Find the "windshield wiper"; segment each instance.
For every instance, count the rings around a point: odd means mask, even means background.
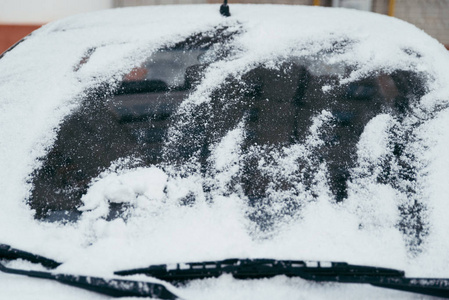
[[[62,264],[60,263],[48,258],[28,252],[13,248],[8,245],[0,244],[0,259],[12,260],[17,259],[21,259],[26,260],[33,263],[38,263],[48,268],[53,269]]]
[[[180,298],[171,292],[162,284],[140,281],[117,279],[106,279],[97,277],[60,274],[56,274],[49,272],[17,269],[6,267],[0,260],[0,271],[6,273],[21,275],[25,275],[31,277],[54,280],[67,285],[75,286],[80,288],[115,297],[148,297],[160,299],[167,299],[174,300]],[[0,244],[0,259],[10,260],[17,259],[23,259],[35,263],[39,263],[48,268],[53,269],[59,266],[60,263],[44,257],[20,250],[12,248],[8,245]]]
[[[350,265],[346,263],[286,260],[262,259],[227,259],[220,261],[197,262],[191,263],[182,263],[170,265],[153,265],[146,268],[128,270],[115,272],[116,275],[124,275],[143,274],[157,278],[162,280],[171,282],[217,277],[224,274],[232,274],[234,278],[241,279],[250,279],[265,278],[280,275],[285,275],[291,277],[298,276],[306,279],[318,281],[328,281],[353,282],[354,280],[375,277],[404,277],[404,272],[392,269]]]
[[[330,282],[353,283],[370,284],[375,286],[435,296],[449,298],[449,279],[427,278],[407,278],[403,271],[392,269],[347,264],[343,262],[330,262],[260,259],[225,259],[227,260],[189,263],[181,263],[169,265],[154,265],[144,268],[119,271],[115,272],[116,275],[124,275],[143,274],[170,282],[181,282],[190,280],[217,277],[224,274],[229,274],[238,279],[251,279],[271,277],[279,275],[284,275],[290,277],[299,277],[308,280],[323,282]]]
[[[320,282],[358,283],[435,296],[449,298],[449,279],[429,278],[406,278],[403,271],[392,269],[348,264],[343,262],[327,262],[292,260],[256,259],[225,259],[227,260],[187,263],[153,265],[143,268],[120,271],[113,273],[120,276],[139,274],[143,274],[173,283],[205,278],[218,277],[224,274],[229,274],[238,279],[253,279],[271,277],[282,275]],[[63,283],[107,295],[117,297],[127,296],[148,297],[162,299],[180,299],[162,284],[149,282],[119,279],[106,279],[97,277],[57,274],[50,272],[16,269],[7,267],[0,261],[0,272],[54,280]],[[45,257],[16,249],[6,245],[0,244],[0,260],[24,259],[34,263],[39,263],[48,268],[53,269],[62,264]]]

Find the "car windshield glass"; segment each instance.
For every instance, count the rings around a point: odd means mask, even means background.
[[[33,191],[28,203],[36,210],[36,217],[47,220],[76,219],[79,215],[83,197],[96,177],[118,162],[127,168],[156,165],[165,171],[185,178],[196,174],[204,179],[200,192],[191,189],[177,199],[182,204],[190,205],[199,196],[210,200],[217,194],[237,194],[247,201],[249,218],[263,230],[271,228],[279,220],[296,214],[304,204],[319,196],[324,181],[335,202],[345,201],[354,172],[361,172],[357,146],[367,125],[372,121],[387,115],[399,122],[408,112],[412,104],[424,94],[424,84],[419,74],[408,71],[373,71],[360,79],[345,83],[340,82],[358,67],[328,62],[331,55],[300,57],[294,56],[257,63],[243,71],[223,78],[209,94],[207,101],[195,101],[195,93],[212,63],[227,59],[225,46],[219,44],[224,38],[211,42],[209,36],[201,37],[161,49],[130,71],[113,91],[95,90],[85,99],[82,107],[63,122],[54,146],[42,160],[42,167],[32,174]],[[392,171],[388,166],[378,174],[378,179],[400,187],[406,182],[414,180],[413,167],[402,161],[400,171]],[[405,140],[397,135],[398,127],[392,125],[388,131],[393,155],[385,160],[386,165],[402,157]],[[111,202],[108,218],[114,218],[130,209],[118,200]],[[408,219],[403,224],[404,230],[413,222]]]

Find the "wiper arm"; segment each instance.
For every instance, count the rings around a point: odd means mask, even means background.
[[[81,276],[62,274],[55,274],[50,272],[25,270],[10,268],[0,262],[0,271],[6,273],[21,275],[38,278],[54,280],[67,285],[75,286],[80,288],[115,297],[143,297],[141,296],[154,298],[174,300],[181,299],[171,292],[162,284],[140,281],[117,279],[109,279],[87,276]],[[0,259],[4,259],[8,260],[15,259],[23,259],[35,263],[39,263],[46,267],[53,269],[60,265],[60,263],[44,257],[20,250],[12,248],[8,245],[0,244]]]
[[[449,279],[417,278],[407,278],[403,271],[392,269],[347,264],[343,262],[328,262],[263,259],[226,259],[228,260],[189,263],[181,263],[169,265],[154,265],[144,268],[119,271],[115,272],[116,275],[124,275],[143,274],[171,282],[178,282],[215,277],[225,274],[229,274],[238,279],[251,279],[271,277],[279,275],[284,275],[290,277],[299,277],[308,280],[324,282],[359,283],[423,294],[441,297],[449,298]]]

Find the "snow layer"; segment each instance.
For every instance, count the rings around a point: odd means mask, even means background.
[[[411,276],[449,276],[449,243],[446,236],[449,224],[445,214],[448,210],[449,146],[449,114],[446,108],[449,100],[449,55],[442,45],[411,25],[396,19],[363,12],[312,7],[232,5],[232,18],[219,17],[217,6],[171,6],[118,9],[80,15],[48,24],[35,32],[0,60],[0,242],[56,259],[64,263],[57,271],[110,277],[114,270],[146,266],[152,264],[212,260],[235,257],[324,260],[339,261],[404,269]],[[225,195],[218,190],[214,191],[212,203],[201,197],[203,180],[197,173],[178,177],[165,173],[157,167],[107,170],[93,182],[84,199],[84,212],[79,222],[66,224],[38,222],[25,202],[30,192],[29,177],[55,139],[59,124],[71,112],[78,107],[86,91],[106,82],[113,84],[159,47],[180,41],[195,33],[210,30],[217,26],[245,29],[235,41],[238,51],[232,61],[217,62],[209,68],[202,83],[182,106],[187,107],[209,101],[210,92],[229,74],[238,76],[258,64],[275,65],[272,57],[311,56],[339,41],[350,41],[351,50],[332,56],[332,63],[343,62],[357,66],[356,71],[341,79],[341,83],[350,82],[374,70],[392,71],[398,68],[427,74],[428,89],[415,111],[416,118],[424,118],[414,133],[416,142],[410,148],[422,169],[419,174],[420,194],[427,206],[428,234],[419,252],[410,253],[406,240],[396,226],[399,218],[398,205],[408,197],[390,186],[375,181],[376,171],[366,170],[380,161],[388,154],[389,141],[386,132],[396,124],[388,115],[380,115],[369,123],[359,142],[359,166],[354,172],[361,175],[351,185],[348,199],[343,203],[334,203],[329,195],[323,168],[315,174],[318,197],[304,206],[299,217],[292,215],[267,236],[258,237],[247,218],[245,203],[237,194]],[[363,298],[375,294],[377,298],[411,298],[398,292],[381,291],[377,288],[312,284],[295,279],[279,278],[242,283],[224,276],[218,279],[192,283],[178,292],[189,298],[237,299],[316,298]],[[232,130],[212,149],[217,187],[224,187],[238,170],[239,142],[243,135],[241,127]],[[308,145],[289,149],[279,155],[279,164],[290,167],[289,160],[319,145],[319,128],[327,118],[324,111],[312,129]],[[22,299],[11,286],[25,287],[41,285],[34,280],[20,281],[13,276],[1,275],[0,295]],[[128,202],[133,207],[126,219],[106,220],[108,202]],[[74,292],[72,288],[62,289],[48,282],[51,297],[65,299]],[[176,200],[193,191],[198,197],[194,205],[181,207]],[[79,67],[79,61],[95,47],[88,63]],[[88,294],[77,291],[77,298]]]

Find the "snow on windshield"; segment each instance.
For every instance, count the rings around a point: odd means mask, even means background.
[[[446,199],[449,162],[445,150],[449,145],[448,124],[449,78],[449,56],[442,45],[412,26],[396,19],[349,10],[308,7],[232,5],[232,18],[222,18],[213,6],[159,7],[113,10],[77,16],[43,26],[0,60],[0,138],[0,227],[0,242],[63,261],[60,271],[96,275],[110,275],[112,271],[163,263],[212,260],[234,257],[262,257],[343,261],[404,269],[412,276],[448,276]],[[176,111],[167,122],[163,108],[152,103],[160,121],[171,124],[156,148],[161,154],[153,160],[129,147],[122,153],[97,155],[118,147],[96,140],[96,132],[115,131],[102,125],[81,139],[66,124],[82,124],[86,119],[94,125],[107,117],[94,114],[110,111],[124,123],[136,119],[132,109],[141,104],[139,96],[124,112],[124,90],[141,89],[133,83],[139,77],[153,82],[150,91],[159,97],[169,94]],[[105,161],[90,167],[90,177],[78,179],[88,189],[46,189],[52,182],[34,188],[36,170],[53,178],[64,178],[60,171],[45,167],[53,153],[78,147]],[[171,48],[198,35],[210,36],[212,44],[191,49],[192,57],[178,52],[177,74],[187,73],[185,78],[166,79],[145,72],[144,67],[165,60]],[[72,208],[60,207],[55,219],[68,220],[76,207],[76,221],[51,222],[43,216],[49,211],[29,208],[36,190],[49,202],[64,194]],[[230,39],[214,48],[213,35],[224,31]],[[74,134],[67,144],[59,146],[60,133]],[[66,158],[63,172],[78,174]],[[99,147],[84,146],[91,141]],[[161,78],[170,84],[161,84]]]

